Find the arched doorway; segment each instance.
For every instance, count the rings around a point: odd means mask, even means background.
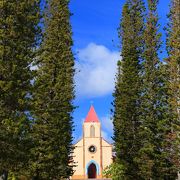
[[[97,173],[96,165],[93,163],[91,163],[88,168],[88,178],[96,178],[97,175],[96,171]]]

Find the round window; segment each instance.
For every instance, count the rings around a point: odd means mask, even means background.
[[[94,153],[96,152],[96,147],[93,145],[92,144],[89,148],[89,152]]]

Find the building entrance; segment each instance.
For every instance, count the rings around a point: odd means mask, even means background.
[[[96,165],[93,163],[91,163],[88,168],[88,178],[96,178],[97,174],[95,173],[97,172]]]

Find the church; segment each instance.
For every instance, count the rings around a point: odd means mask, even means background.
[[[93,106],[91,106],[86,118],[83,124],[83,135],[81,139],[75,144],[74,143],[75,150],[74,148],[73,158],[75,167],[74,168],[74,174],[71,179],[76,179],[97,178],[102,178],[102,174],[104,169],[112,163],[112,144],[109,143],[102,137],[101,132],[101,123],[97,115]]]

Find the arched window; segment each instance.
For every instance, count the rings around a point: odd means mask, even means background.
[[[90,137],[95,137],[95,127],[92,125],[91,124],[90,131]]]

